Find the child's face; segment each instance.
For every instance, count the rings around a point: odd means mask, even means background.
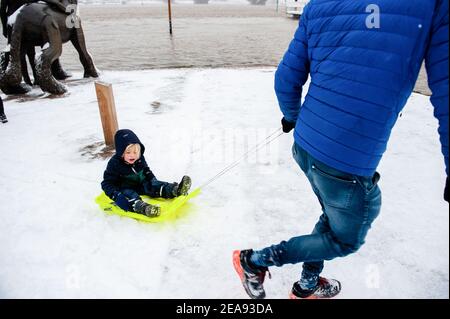
[[[136,148],[131,148],[133,149],[127,150],[125,151],[123,157],[125,162],[129,164],[134,164],[139,158],[139,154]]]

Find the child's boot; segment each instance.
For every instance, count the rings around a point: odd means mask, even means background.
[[[8,121],[7,118],[5,114],[1,113],[0,116],[0,122],[5,123],[9,122]]]
[[[136,213],[142,214],[147,216],[148,217],[156,217],[160,216],[161,212],[161,208],[158,206],[149,204],[141,200],[137,200],[133,205],[133,208]]]
[[[190,177],[188,176],[184,176],[179,184],[175,186],[173,192],[176,197],[180,196],[184,196],[188,195],[188,193],[191,187],[192,182]]]

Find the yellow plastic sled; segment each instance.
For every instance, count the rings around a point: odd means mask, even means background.
[[[156,223],[174,220],[185,212],[185,210],[180,208],[188,201],[200,194],[200,188],[198,188],[186,196],[181,196],[174,199],[151,198],[147,196],[141,196],[143,200],[150,204],[159,205],[161,208],[161,214],[159,217],[151,218],[144,215],[125,211],[116,205],[114,203],[104,192],[97,197],[95,201],[100,207],[105,212],[112,215],[118,215],[131,218],[145,222]]]

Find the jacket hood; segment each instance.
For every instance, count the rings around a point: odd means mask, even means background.
[[[116,132],[114,140],[115,140],[116,157],[117,156],[121,158],[126,148],[131,144],[140,144],[141,148],[141,155],[142,157],[145,151],[145,147],[140,141],[136,134],[132,131],[127,129],[123,129]]]

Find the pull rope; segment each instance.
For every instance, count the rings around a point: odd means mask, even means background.
[[[238,165],[242,160],[246,158],[248,154],[252,153],[257,151],[263,147],[268,145],[282,135],[283,135],[282,128],[280,127],[275,131],[254,147],[241,156],[240,158],[226,167],[221,171],[200,186],[200,189],[203,189],[219,178],[224,175]]]

